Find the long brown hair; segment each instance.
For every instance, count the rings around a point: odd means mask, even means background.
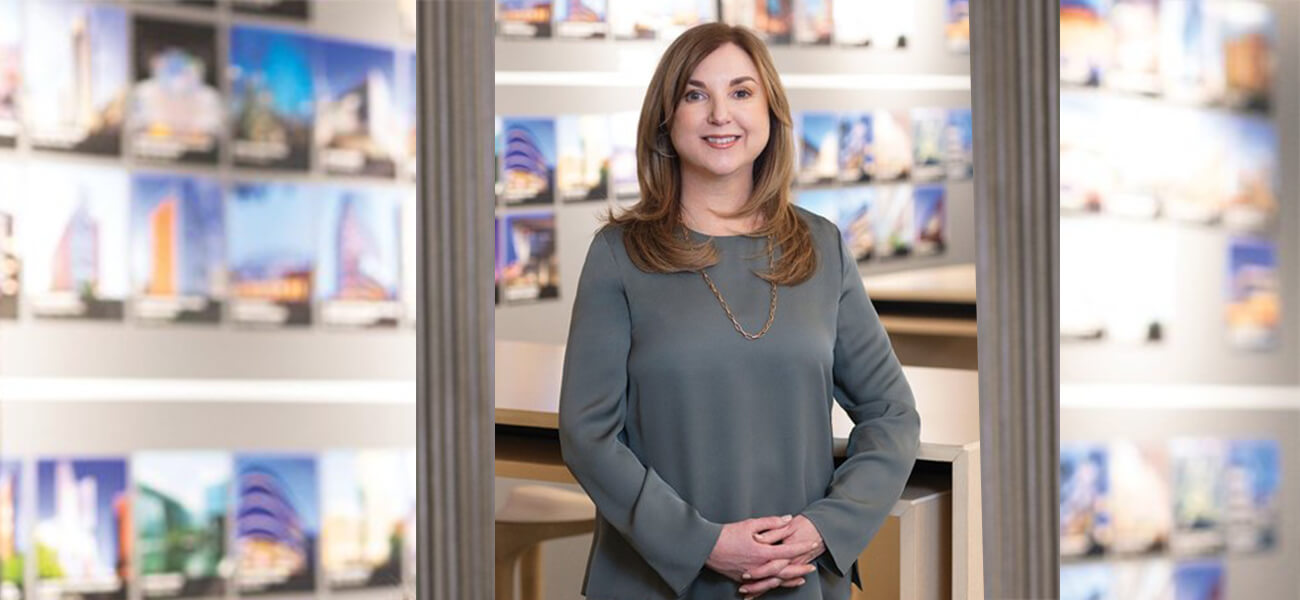
[[[616,216],[611,212],[605,220],[621,228],[629,257],[641,271],[662,273],[699,271],[718,262],[717,252],[711,243],[697,244],[683,237],[680,212],[680,161],[671,147],[669,131],[679,102],[694,69],[707,55],[730,42],[745,51],[757,67],[769,107],[770,133],[768,143],[754,162],[752,195],[732,217],[763,216],[763,225],[749,236],[770,236],[778,252],[771,271],[756,274],[779,285],[795,285],[810,278],[816,267],[816,257],[809,228],[797,214],[790,200],[794,171],[794,144],[789,104],[777,72],[767,48],[756,35],[742,27],[711,22],[691,28],[673,42],[661,58],[646,93],[639,120],[636,145],[637,169],[641,198],[632,208]]]

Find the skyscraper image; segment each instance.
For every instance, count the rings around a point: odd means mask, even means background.
[[[177,293],[177,255],[176,225],[179,199],[173,196],[159,203],[149,215],[149,233],[152,263],[146,293],[150,295],[171,296]]]
[[[64,229],[55,251],[51,291],[93,295],[97,285],[99,276],[99,226],[91,215],[84,197],[83,197]]]

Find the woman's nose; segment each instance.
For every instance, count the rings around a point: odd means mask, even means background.
[[[709,116],[709,123],[715,125],[721,125],[729,122],[729,111],[724,101],[713,101]]]

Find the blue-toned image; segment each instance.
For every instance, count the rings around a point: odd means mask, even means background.
[[[224,256],[225,234],[221,188],[213,179],[167,174],[136,174],[132,180],[131,237],[131,267],[136,316],[143,320],[214,323],[219,319],[225,279]]]
[[[123,574],[130,572],[131,556],[120,553],[131,533],[128,529],[130,508],[127,493],[127,465],[124,459],[48,458],[37,461],[37,521],[33,531],[36,553],[41,557],[37,572],[35,597],[87,598],[120,600],[126,597]]]
[[[913,191],[915,235],[914,251],[916,255],[932,255],[942,253],[946,246],[946,191],[943,185],[926,185],[916,187]]]
[[[315,116],[315,93],[312,67],[316,41],[309,36],[275,29],[238,25],[231,28],[229,50],[229,69],[232,152],[232,159],[237,166],[260,167],[305,171],[309,168],[311,132]]]
[[[947,115],[944,109],[919,108],[911,110],[911,119],[913,130],[913,179],[920,181],[930,181],[944,179],[946,172],[944,151],[945,147],[944,132],[947,125]]]
[[[227,232],[227,256],[232,316],[236,322],[295,325],[310,325],[313,276],[315,260],[315,195],[300,185],[284,183],[235,183],[226,204]]]
[[[831,0],[803,0],[800,4],[796,22],[795,41],[801,44],[830,45],[833,34],[833,23],[831,5]]]
[[[130,73],[127,14],[119,8],[76,1],[26,3],[27,31],[42,33],[26,37],[23,57],[25,94],[24,113],[33,148],[104,155],[118,155],[121,151],[121,138],[127,106]]]
[[[1114,596],[1113,590],[1115,586],[1114,577],[1111,566],[1103,564],[1083,564],[1079,565],[1062,565],[1060,572],[1060,586],[1061,600],[1120,600]]]
[[[948,109],[942,138],[944,163],[947,178],[951,180],[963,180],[973,178],[973,133],[972,112],[970,108]]]
[[[808,210],[833,222],[837,220],[839,209],[840,194],[839,190],[827,188],[819,189],[805,189],[797,191],[796,204]]]
[[[241,596],[286,592],[310,591],[314,589],[317,566],[316,558],[320,527],[318,463],[314,457],[305,455],[257,454],[235,454],[235,584]]]
[[[820,112],[806,112],[800,114],[798,120],[800,167],[798,180],[802,184],[828,183],[835,180],[839,170],[839,119],[834,113]]]
[[[1232,440],[1228,446],[1227,489],[1227,542],[1230,550],[1247,552],[1273,549],[1278,542],[1281,472],[1279,443],[1275,440]]]
[[[866,186],[854,186],[841,189],[837,223],[844,241],[857,262],[861,263],[869,260],[880,253],[875,221],[877,217],[874,211],[876,201],[877,189]]]
[[[390,178],[396,176],[396,160],[403,154],[402,133],[396,98],[395,59],[393,51],[380,47],[333,39],[319,39],[316,54],[317,107],[315,137],[322,164],[328,173],[346,175],[361,175]]]
[[[395,326],[400,316],[398,297],[400,282],[400,202],[396,192],[385,189],[332,186],[317,197],[317,261],[315,267],[315,297],[326,303],[321,309],[322,320],[328,323],[369,326],[379,325]]]
[[[503,295],[507,301],[524,301],[558,297],[560,280],[559,276],[555,219],[554,213],[517,214],[507,215],[504,222],[503,276]]]
[[[258,15],[279,17],[301,21],[309,20],[311,13],[309,0],[231,0],[231,7],[234,12]]]
[[[1202,560],[1204,561],[1182,562],[1176,565],[1174,577],[1175,581],[1175,600],[1223,600],[1226,596],[1226,581],[1224,565],[1220,560]]]
[[[528,118],[504,117],[503,122],[503,172],[504,186],[502,195],[506,205],[527,204],[548,204],[553,201],[557,150],[554,120],[547,118]],[[617,137],[615,137],[615,150],[617,153]]]
[[[842,113],[839,125],[839,180],[848,183],[868,181],[871,177],[872,171],[871,165],[873,136],[872,117],[871,112]]]
[[[415,180],[418,170],[418,152],[417,148],[418,130],[417,55],[413,52],[399,51],[397,55],[397,76],[398,92],[397,97],[400,139],[402,150],[400,157],[405,165],[403,172],[410,180]]]
[[[1104,550],[1110,524],[1110,516],[1108,508],[1109,492],[1108,458],[1106,448],[1101,444],[1063,443],[1060,449],[1060,498],[1061,556],[1100,555]]]
[[[1265,350],[1276,348],[1281,338],[1282,296],[1276,242],[1261,238],[1236,238],[1229,241],[1228,257],[1226,321],[1229,341],[1233,348],[1248,350]]]

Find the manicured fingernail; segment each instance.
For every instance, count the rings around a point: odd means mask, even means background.
[[[801,578],[799,579],[798,580],[798,585],[802,585],[805,583],[805,579]]]
[[[791,515],[783,515],[781,519],[782,519],[783,522],[787,522],[793,519]]]
[[[742,575],[742,579],[747,580],[751,579],[751,575],[749,573],[745,573]]]

